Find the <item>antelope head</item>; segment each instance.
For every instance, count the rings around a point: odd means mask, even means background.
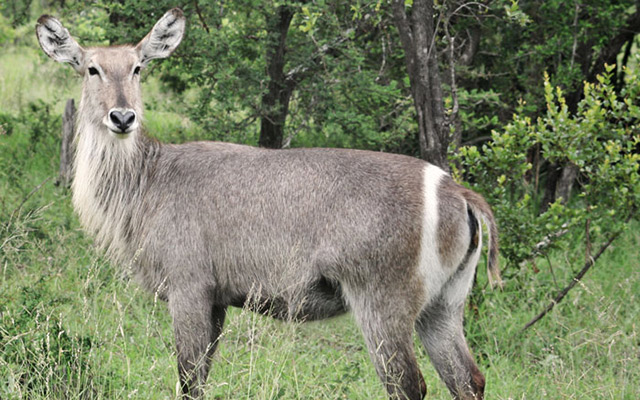
[[[142,116],[142,105],[140,85],[140,72],[153,59],[168,57],[180,43],[185,29],[185,18],[181,9],[175,8],[166,13],[155,25],[148,35],[135,46],[131,45],[82,48],[72,37],[67,29],[56,18],[46,15],[40,17],[36,26],[38,40],[44,52],[55,61],[70,64],[83,78],[81,108],[79,113],[81,122],[103,127],[116,138],[126,138],[139,129]]]

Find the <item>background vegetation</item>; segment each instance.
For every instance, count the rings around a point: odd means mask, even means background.
[[[640,88],[636,34],[640,29],[640,8],[632,1],[445,2],[432,4],[428,42],[402,40],[402,29],[421,29],[412,16],[429,9],[427,2],[369,1],[280,1],[188,2],[7,0],[0,5],[0,399],[79,398],[174,398],[177,379],[170,321],[164,304],[129,281],[123,271],[107,262],[79,228],[66,188],[56,187],[62,108],[67,97],[79,98],[79,82],[71,70],[46,59],[35,41],[34,22],[44,12],[58,16],[82,44],[138,42],[163,12],[176,5],[184,9],[189,22],[186,38],[171,59],[153,65],[144,77],[145,124],[151,135],[169,143],[210,138],[273,147],[318,146],[351,147],[427,156],[431,150],[423,146],[429,130],[445,136],[445,154],[453,175],[484,194],[493,206],[500,226],[505,290],[489,291],[481,267],[466,316],[467,337],[488,382],[487,399],[637,399],[640,386],[640,225],[634,214],[640,199],[638,105]],[[307,325],[284,324],[239,310],[232,311],[209,380],[208,399],[384,398],[384,391],[369,362],[360,334],[349,316]],[[416,346],[431,398],[448,397],[420,346]],[[423,75],[411,71],[409,52],[424,45],[430,50]],[[570,284],[576,285],[553,310],[528,330],[524,326]],[[431,111],[439,125],[430,127],[416,115]],[[612,241],[599,258],[599,250]]]

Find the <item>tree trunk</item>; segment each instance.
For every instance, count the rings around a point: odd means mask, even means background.
[[[405,60],[410,80],[411,90],[418,119],[420,151],[422,158],[448,171],[447,151],[451,140],[449,129],[445,116],[442,91],[442,84],[438,65],[437,50],[435,44],[435,36],[433,0],[414,0],[411,10],[411,16],[407,16],[404,0],[394,0],[392,4],[394,20],[399,32],[405,55]]]
[[[560,174],[559,180],[556,185],[555,194],[556,199],[562,198],[562,203],[565,204],[569,200],[572,188],[575,181],[579,172],[579,168],[575,165],[571,163],[564,166]]]
[[[62,137],[60,155],[60,164],[59,175],[56,184],[64,187],[68,187],[73,177],[73,171],[72,167],[73,163],[73,142],[75,130],[75,104],[73,99],[68,99],[62,118]]]
[[[322,66],[323,58],[328,55],[336,56],[340,55],[340,48],[347,42],[360,38],[367,32],[371,33],[368,40],[372,39],[375,35],[369,31],[368,18],[362,18],[356,26],[339,33],[334,40],[321,46],[310,57],[307,61],[290,69],[287,73],[284,74],[286,46],[286,40],[291,21],[295,13],[295,8],[287,5],[280,5],[269,23],[269,30],[272,40],[268,45],[266,58],[267,62],[267,73],[269,77],[268,91],[262,97],[261,127],[259,141],[260,147],[277,148],[282,148],[284,141],[284,130],[291,97],[298,84],[313,74]]]
[[[566,165],[550,164],[547,174],[547,179],[543,199],[541,204],[540,213],[543,213],[548,210],[549,206],[557,200],[561,198],[564,205],[570,198],[571,191],[580,169],[575,165],[568,162]]]
[[[267,64],[269,80],[268,91],[262,96],[262,108],[261,127],[259,141],[259,146],[270,148],[282,148],[285,123],[288,112],[290,98],[295,86],[295,80],[288,80],[284,74],[286,43],[286,39],[289,27],[294,14],[293,8],[285,5],[278,6],[276,15],[271,24],[270,34],[273,38],[267,50]]]

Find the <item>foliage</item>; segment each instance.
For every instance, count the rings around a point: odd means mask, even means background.
[[[599,76],[596,84],[584,83],[584,96],[575,115],[570,114],[561,89],[552,86],[547,75],[544,83],[547,106],[546,113],[534,121],[521,112],[514,114],[513,119],[502,131],[493,131],[491,142],[480,147],[472,146],[461,148],[457,159],[466,175],[489,200],[501,225],[502,253],[511,268],[511,275],[516,274],[515,267],[535,256],[547,254],[549,250],[563,243],[571,243],[580,238],[588,243],[596,242],[623,228],[623,220],[637,208],[640,201],[639,155],[636,148],[640,142],[638,95],[640,87],[637,77],[632,77],[618,96],[611,82],[612,67],[608,67],[606,74]],[[578,169],[577,194],[570,202],[558,200],[548,209],[540,214],[540,159],[571,164]],[[545,239],[554,246],[538,245]],[[535,152],[539,150],[539,158],[531,159]]]
[[[32,0],[5,0],[0,5],[0,13],[10,20],[11,24],[14,28],[27,22],[30,16],[30,9]]]
[[[13,29],[10,25],[8,20],[7,20],[3,14],[0,14],[0,46],[1,46],[6,42],[8,42],[12,40],[15,33]]]
[[[58,137],[55,133],[60,131],[60,117],[52,113],[52,106],[42,101],[29,102],[23,112],[16,117],[10,114],[0,114],[0,123],[4,135],[7,139],[0,142],[0,150],[4,156],[0,160],[0,176],[19,185],[25,181],[28,171],[25,167],[26,160],[33,160],[40,163],[56,162],[51,150],[58,147]],[[7,210],[0,210],[0,212],[7,212]],[[28,184],[23,187],[26,190]]]
[[[476,28],[480,37],[479,50],[470,67],[457,67],[459,85],[465,88],[477,90],[478,95],[485,93],[489,96],[484,102],[480,96],[473,107],[461,107],[461,114],[474,113],[489,117],[498,116],[501,124],[507,123],[513,112],[526,113],[535,119],[545,107],[544,87],[541,83],[543,70],[548,72],[550,85],[562,87],[571,113],[576,111],[577,104],[581,98],[583,81],[595,82],[595,76],[603,65],[599,57],[609,53],[618,54],[615,48],[627,42],[613,40],[623,33],[640,30],[637,18],[629,19],[638,13],[636,2],[630,1],[611,2],[604,0],[593,0],[576,2],[558,0],[517,2],[509,0],[489,2],[487,15],[476,18]],[[469,140],[488,135],[495,126],[473,124],[464,126],[464,139]],[[623,69],[623,63],[618,63],[618,73],[612,76],[613,84],[621,85],[617,77]],[[500,101],[493,101],[491,93],[498,93]],[[460,40],[467,40],[463,30],[460,35]],[[615,59],[607,62],[615,63]]]
[[[284,140],[291,146],[314,146],[353,147],[414,152],[411,146],[415,129],[410,102],[406,101],[408,90],[401,76],[390,75],[391,69],[380,65],[381,50],[376,41],[376,26],[364,24],[372,31],[356,36],[356,31],[364,19],[357,16],[370,15],[381,6],[362,5],[354,11],[347,3],[331,2],[294,2],[288,5],[294,10],[294,16],[287,34],[284,74],[296,74],[297,87],[291,101]],[[257,144],[261,120],[268,112],[260,102],[268,87],[266,50],[275,40],[272,24],[280,3],[246,0],[217,5],[207,2],[187,3],[183,8],[188,20],[186,37],[171,59],[152,65],[153,73],[158,75],[166,88],[195,100],[187,110],[190,119],[201,127],[209,139]],[[159,17],[159,12],[173,6],[170,2],[153,3],[133,1],[124,3],[105,2],[110,24],[107,30],[107,39],[112,43],[140,40]]]

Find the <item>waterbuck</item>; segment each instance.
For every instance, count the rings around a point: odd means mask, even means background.
[[[481,252],[482,220],[489,229],[488,271],[494,281],[499,281],[497,231],[491,210],[481,196],[455,183],[444,171],[428,163],[408,156],[343,149],[305,149],[271,150],[217,142],[196,142],[177,145],[164,145],[146,137],[141,128],[142,112],[140,72],[152,59],[168,57],[182,40],[186,21],[180,9],[167,12],[137,46],[82,48],[56,18],[45,15],[38,20],[36,31],[42,50],[54,60],[69,64],[84,78],[78,114],[72,202],[84,227],[115,262],[130,265],[133,276],[144,287],[166,300],[173,322],[181,387],[185,396],[200,397],[228,306],[245,307],[280,319],[307,321],[331,317],[351,310],[361,329],[376,370],[391,398],[422,399],[427,391],[414,354],[412,337],[414,326],[434,365],[455,399],[482,399],[486,381],[473,360],[463,335],[463,310]]]

